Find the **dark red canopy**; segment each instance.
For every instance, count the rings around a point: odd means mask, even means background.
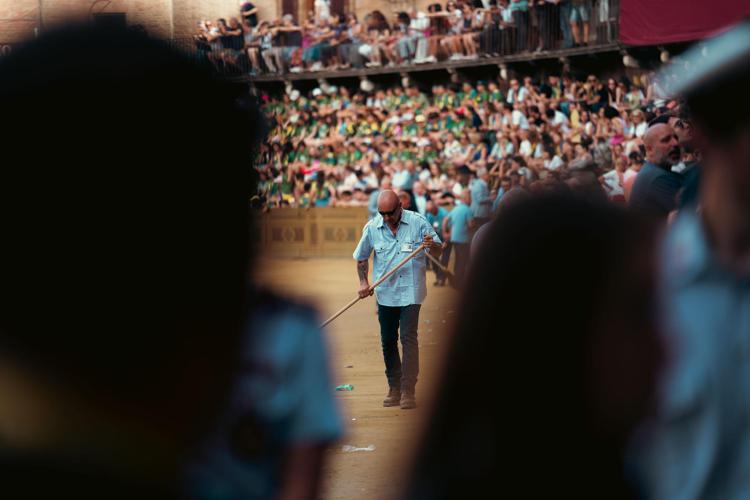
[[[750,0],[620,0],[620,41],[626,45],[653,45],[696,40],[705,38],[722,31],[727,27],[739,21],[744,17],[750,15]]]

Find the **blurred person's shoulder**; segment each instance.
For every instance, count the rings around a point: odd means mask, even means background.
[[[244,339],[245,351],[252,358],[274,359],[282,364],[316,337],[320,338],[320,319],[318,313],[314,307],[300,300],[282,296],[276,292],[264,289],[259,289],[254,291],[251,297],[246,327],[246,334]]]
[[[265,288],[260,288],[252,291],[250,302],[250,313],[251,317],[257,315],[273,315],[290,313],[308,318],[315,318],[317,314],[314,308],[310,305],[300,300],[282,296],[276,292]]]

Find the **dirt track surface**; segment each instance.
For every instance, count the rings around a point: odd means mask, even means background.
[[[325,333],[330,349],[330,362],[333,380],[331,390],[339,404],[347,430],[341,442],[331,448],[324,472],[322,498],[326,500],[375,499],[396,498],[404,485],[403,473],[414,447],[413,441],[420,431],[441,360],[441,350],[445,342],[447,327],[454,315],[454,292],[446,287],[433,288],[434,274],[427,272],[428,294],[420,313],[419,335],[420,355],[420,374],[417,390],[418,410],[383,408],[382,402],[387,390],[374,297],[361,301],[330,324]],[[355,262],[351,259],[283,259],[263,258],[258,266],[257,277],[260,282],[285,295],[302,300],[317,307],[322,321],[356,297],[357,281]],[[375,446],[375,451],[342,452],[343,444],[359,447]],[[350,392],[334,392],[334,386],[351,383],[355,389]]]

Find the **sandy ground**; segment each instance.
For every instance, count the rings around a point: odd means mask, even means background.
[[[433,288],[434,274],[428,272],[428,295],[420,314],[419,336],[421,373],[417,388],[418,410],[404,410],[382,407],[382,400],[387,392],[374,297],[358,303],[332,323],[325,332],[330,348],[330,362],[333,379],[331,390],[340,405],[347,432],[341,442],[331,448],[324,472],[324,483],[321,498],[328,500],[395,498],[403,485],[402,474],[414,448],[413,442],[422,427],[422,421],[428,413],[427,408],[442,357],[441,351],[453,313],[454,292],[446,287]],[[316,306],[323,320],[356,297],[357,283],[355,264],[352,259],[313,259],[283,260],[266,257],[259,263],[258,280],[278,291]],[[375,451],[343,452],[341,447],[348,444],[358,447],[375,446]],[[352,392],[334,392],[334,385],[351,384],[355,387]]]

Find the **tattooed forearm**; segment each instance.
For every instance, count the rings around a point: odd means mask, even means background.
[[[368,280],[369,263],[368,260],[357,261],[357,269],[360,282],[367,282]]]

